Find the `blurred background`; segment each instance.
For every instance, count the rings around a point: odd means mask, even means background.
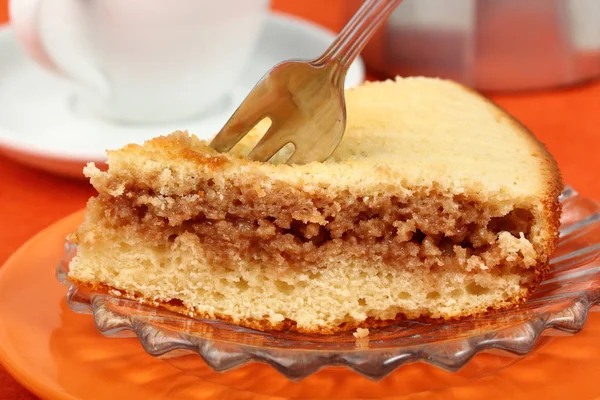
[[[600,0],[405,0],[383,28],[378,32],[362,54],[364,65],[359,61],[350,75],[356,85],[363,79],[378,80],[400,75],[428,75],[455,79],[481,91],[521,121],[545,144],[557,160],[566,182],[586,196],[600,201],[598,174],[600,167]],[[53,222],[83,207],[94,191],[80,173],[83,162],[102,156],[108,135],[127,142],[149,135],[168,133],[171,125],[120,125],[78,116],[67,121],[60,107],[70,88],[26,56],[9,30],[8,0],[0,0],[0,229],[0,265],[26,240]],[[357,10],[363,0],[270,0],[268,30],[263,30],[263,44],[279,57],[319,53]],[[0,367],[0,398],[29,398],[27,392],[17,384]],[[273,64],[272,58],[264,56],[259,63],[251,57],[253,64],[244,84],[250,85]],[[197,128],[217,130],[221,120],[206,117]],[[215,41],[224,41],[225,34],[217,29],[210,33]],[[109,0],[78,0],[78,4],[98,4]],[[182,128],[193,127],[196,121],[175,124]],[[113,4],[134,4],[121,0]],[[119,136],[126,131],[132,136]],[[72,0],[59,0],[64,4]]]

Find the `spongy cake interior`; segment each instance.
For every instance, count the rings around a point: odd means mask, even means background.
[[[460,86],[447,81],[417,78],[365,85],[347,93],[348,122],[346,134],[333,156],[325,162],[298,166],[253,162],[243,158],[265,126],[260,126],[229,154],[218,154],[193,137],[180,133],[109,153],[109,172],[101,172],[91,165],[86,171],[100,195],[89,202],[86,220],[74,236],[79,245],[78,256],[71,265],[70,278],[81,283],[119,290],[122,295],[160,304],[194,315],[221,318],[260,329],[287,328],[325,333],[407,317],[453,318],[516,304],[530,292],[543,273],[555,242],[560,178],[551,156],[528,132],[500,109]]]

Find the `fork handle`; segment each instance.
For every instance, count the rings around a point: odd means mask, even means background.
[[[350,65],[357,57],[376,31],[388,18],[396,8],[403,0],[366,0],[348,23],[345,26],[327,50],[318,58],[310,62],[316,66],[325,66],[335,61],[338,65],[337,78],[343,80]]]

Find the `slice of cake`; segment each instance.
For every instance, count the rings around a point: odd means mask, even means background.
[[[261,330],[282,329],[329,334],[343,330],[381,326],[405,318],[452,319],[513,306],[526,299],[546,272],[558,235],[561,181],[557,166],[546,150],[522,125],[486,99],[455,83],[436,79],[412,78],[363,85],[347,92],[348,127],[340,145],[327,162],[293,166],[250,161],[244,157],[265,128],[262,123],[229,154],[218,154],[205,143],[182,131],[108,153],[109,170],[104,173],[91,164],[84,170],[99,194],[88,202],[85,221],[72,236],[79,250],[70,267],[69,278],[75,283],[197,317],[214,318]]]

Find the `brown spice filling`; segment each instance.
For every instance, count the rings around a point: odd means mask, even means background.
[[[425,267],[432,267],[439,263],[452,262],[455,257],[455,245],[465,249],[464,257],[483,253],[492,249],[499,232],[506,231],[518,237],[521,232],[528,236],[533,218],[529,211],[517,208],[504,217],[493,217],[490,210],[482,210],[464,196],[447,197],[430,195],[407,204],[394,197],[371,199],[352,198],[328,199],[303,198],[300,193],[281,193],[276,200],[259,196],[245,196],[239,191],[220,191],[218,196],[208,191],[176,198],[141,192],[129,192],[119,198],[100,193],[98,200],[103,204],[108,222],[117,226],[130,225],[152,242],[161,245],[186,232],[195,233],[219,261],[240,256],[278,265],[306,266],[340,255],[364,259],[381,260],[387,263],[402,263],[409,259],[418,260]]]

